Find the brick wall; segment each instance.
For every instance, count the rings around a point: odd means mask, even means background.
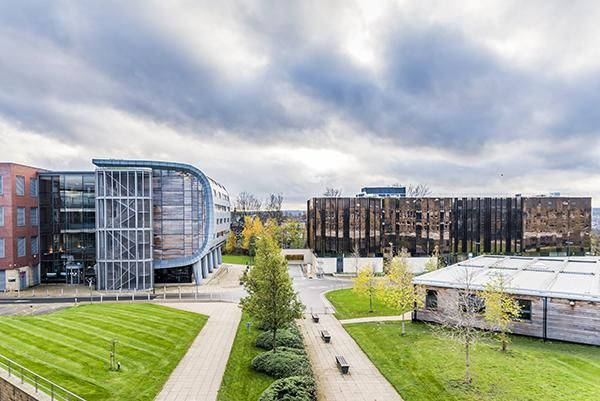
[[[14,378],[8,378],[3,375],[0,378],[0,401],[40,401],[51,400],[46,394],[38,393],[36,394],[34,388],[28,385],[21,385],[19,380]]]

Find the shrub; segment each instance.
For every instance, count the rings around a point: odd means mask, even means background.
[[[316,386],[312,377],[306,376],[294,376],[277,380],[270,385],[262,394],[258,401],[316,401]]]
[[[303,348],[303,342],[299,332],[295,329],[284,329],[282,330],[278,330],[276,336],[276,343],[277,347]],[[273,337],[271,332],[264,332],[259,335],[256,340],[256,346],[264,349],[269,350],[273,349]]]
[[[260,354],[253,359],[252,363],[252,367],[256,370],[267,374],[278,379],[287,377],[303,375],[311,375],[311,367],[307,356],[299,353],[282,350],[276,352],[270,351]]]

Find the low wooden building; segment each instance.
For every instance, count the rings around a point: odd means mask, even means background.
[[[413,315],[416,320],[436,322],[444,315],[444,308],[457,307],[458,294],[465,291],[465,277],[469,279],[469,287],[476,292],[481,291],[489,280],[498,275],[503,275],[507,284],[507,291],[521,304],[521,316],[512,325],[513,333],[546,339],[600,345],[600,258],[596,257],[545,258],[509,256],[496,256],[484,255],[414,278],[414,284],[423,286],[426,290],[426,301],[424,307],[416,310]],[[480,327],[485,328],[483,313],[480,320]]]

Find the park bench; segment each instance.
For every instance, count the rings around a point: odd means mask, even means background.
[[[331,337],[327,330],[321,330],[321,336],[325,343],[330,343]]]
[[[318,323],[319,321],[319,316],[317,314],[313,313],[312,314],[312,319],[314,323]]]
[[[348,363],[343,356],[339,355],[335,357],[336,361],[337,364],[340,369],[342,374],[348,374],[350,365]]]

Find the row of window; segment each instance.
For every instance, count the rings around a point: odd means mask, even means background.
[[[229,206],[225,206],[217,204],[215,204],[215,209],[219,211],[229,211],[231,210]]]
[[[216,221],[217,219],[217,224],[221,224],[228,223],[230,222],[230,218],[217,218]]]
[[[16,176],[16,196],[25,196],[25,176]],[[31,177],[30,180],[30,197],[38,197],[39,193],[39,183],[38,179]],[[4,193],[4,177],[0,175],[0,195]]]
[[[17,237],[17,257],[23,257],[27,256],[27,242],[25,237]],[[30,238],[30,249],[32,257],[39,254],[39,239],[38,235]],[[6,242],[4,238],[0,238],[0,258],[5,258],[5,242]]]
[[[464,310],[462,311],[471,310],[475,310],[479,313],[484,313],[485,309],[485,302],[474,294],[469,294],[466,300],[466,305],[462,304],[458,306]],[[520,313],[517,320],[531,320],[531,312],[532,300],[516,299],[520,308]],[[438,295],[436,290],[426,290],[426,297],[425,308],[431,310],[436,310],[438,306]]]
[[[26,208],[22,207],[17,207],[16,212],[17,210],[16,217],[16,222],[17,226],[21,227],[26,225]],[[39,226],[39,207],[34,207],[30,209],[30,224],[33,226]],[[0,227],[4,226],[5,222],[5,214],[4,207],[0,207]]]

